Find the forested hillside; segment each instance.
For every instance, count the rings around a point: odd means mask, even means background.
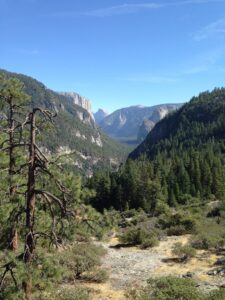
[[[91,174],[94,169],[105,167],[117,168],[120,163],[124,160],[128,152],[128,148],[112,140],[103,133],[96,125],[93,119],[86,110],[70,101],[67,96],[64,96],[48,89],[43,84],[32,78],[21,74],[11,73],[0,69],[0,74],[4,74],[9,78],[16,78],[23,82],[25,91],[31,98],[29,105],[31,107],[40,107],[48,109],[57,113],[57,116],[54,120],[54,127],[46,131],[46,133],[43,137],[41,143],[46,153],[50,152],[59,155],[70,154],[66,164],[69,169],[77,170],[82,173],[86,173]]]
[[[102,176],[98,174],[90,180],[90,185],[97,183],[100,191],[96,198],[93,199],[96,207],[108,207],[113,206],[118,209],[133,208],[141,207],[150,212],[163,203],[172,206],[179,204],[187,204],[207,201],[209,199],[223,199],[225,195],[225,138],[225,89],[216,89],[213,91],[203,93],[193,99],[177,111],[160,121],[149,134],[144,142],[135,150],[130,154],[127,163],[122,167],[118,173],[109,173],[108,176],[104,176],[104,184],[100,184]]]
[[[151,159],[156,157],[157,153],[161,153],[165,156],[169,157],[173,156],[173,153],[179,154],[186,150],[191,149],[200,150],[211,144],[213,145],[218,144],[221,150],[224,139],[225,109],[225,88],[221,89],[216,89],[210,93],[211,92],[206,92],[202,93],[197,97],[192,98],[190,102],[186,104],[180,109],[161,120],[149,134],[144,142],[133,151],[129,156],[130,158],[135,159],[139,157],[140,155],[145,154]]]

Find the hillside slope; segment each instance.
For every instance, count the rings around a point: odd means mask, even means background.
[[[117,167],[126,156],[127,152],[127,148],[115,142],[105,135],[96,125],[93,118],[88,111],[68,99],[68,97],[55,92],[47,88],[41,83],[34,79],[25,75],[8,72],[4,70],[0,70],[0,74],[4,74],[8,77],[15,77],[24,83],[26,93],[31,96],[31,107],[39,106],[57,112],[57,116],[54,121],[55,125],[53,129],[47,132],[41,143],[47,152],[62,154],[70,154],[70,158],[68,161],[68,168],[80,170],[82,172],[91,173],[94,169],[108,166]]]
[[[196,150],[200,150],[205,147],[208,143],[217,144],[224,143],[225,135],[225,88],[216,89],[211,92],[206,92],[202,93],[197,97],[192,98],[190,102],[186,104],[177,111],[160,121],[147,136],[146,140],[135,149],[128,157],[135,159],[145,153],[150,158],[154,158],[157,153],[163,153],[170,157],[173,152],[180,153],[188,149],[192,148]]]

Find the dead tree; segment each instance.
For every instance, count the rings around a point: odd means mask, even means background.
[[[37,132],[36,115],[39,111],[46,120],[52,122],[53,114],[47,110],[45,110],[38,108],[34,108],[32,112],[29,115],[29,120],[27,123],[29,126],[30,135],[29,140],[29,161],[28,176],[26,198],[26,233],[24,251],[24,261],[26,265],[31,265],[33,260],[37,238],[41,236],[50,239],[57,247],[59,240],[55,231],[56,221],[56,217],[53,208],[56,205],[59,209],[61,218],[63,218],[67,215],[73,215],[73,212],[67,209],[67,196],[69,192],[54,176],[48,169],[48,159],[36,144],[36,130]],[[48,206],[52,221],[51,233],[39,232],[35,232],[35,210],[37,198],[38,196],[42,198]],[[39,173],[43,173],[54,179],[55,184],[60,192],[62,193],[62,200],[48,191],[37,188],[37,177]],[[24,288],[27,300],[31,300],[32,288],[32,278],[31,274],[28,274],[28,280],[24,284]]]

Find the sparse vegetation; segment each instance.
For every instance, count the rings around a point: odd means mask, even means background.
[[[176,243],[174,246],[173,251],[172,253],[178,257],[181,262],[185,262],[196,255],[196,250],[190,246],[188,245],[183,245],[180,243]]]

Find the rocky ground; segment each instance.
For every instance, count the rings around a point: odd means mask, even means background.
[[[110,278],[108,283],[99,285],[89,284],[88,286],[95,291],[93,295],[93,300],[123,300],[127,299],[124,295],[128,288],[138,288],[146,284],[146,280],[151,277],[170,275],[185,276],[192,277],[197,283],[200,289],[206,292],[225,284],[225,277],[208,275],[208,272],[213,269],[218,256],[208,253],[205,251],[198,251],[197,256],[186,263],[163,262],[164,259],[172,258],[172,249],[175,243],[179,242],[183,244],[187,243],[190,237],[189,235],[188,235],[177,237],[178,236],[168,237],[160,242],[159,246],[152,248],[153,249],[142,250],[136,247],[118,248],[118,241],[115,237],[106,243],[101,243],[107,250],[107,254],[102,260],[102,267],[108,270]]]

